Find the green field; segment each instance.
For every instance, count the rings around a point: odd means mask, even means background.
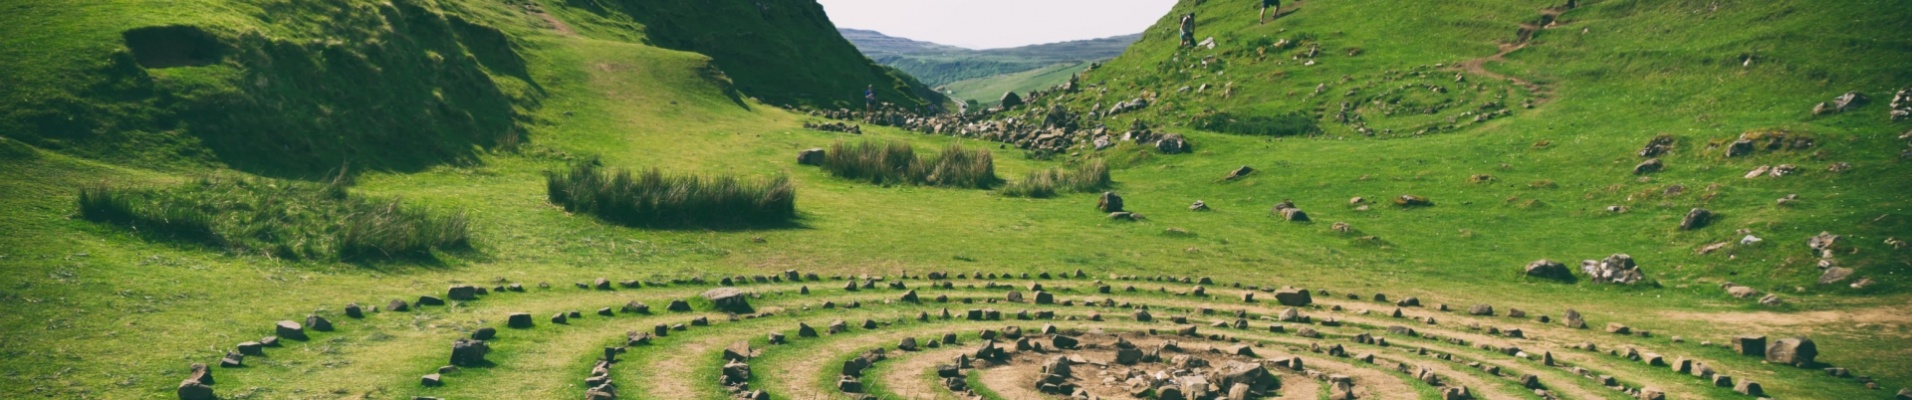
[[[1071,76],[1088,69],[1090,63],[1082,63],[1059,64],[1032,70],[990,77],[965,80],[951,83],[943,86],[951,98],[960,101],[974,100],[984,108],[999,104],[1005,93],[1011,92],[1026,93],[1030,91],[1047,89],[1067,82]]]
[[[731,398],[716,380],[726,345],[744,340],[765,351],[751,361],[750,388],[784,399],[835,398],[838,366],[878,346],[891,353],[862,378],[879,399],[953,398],[931,367],[981,343],[979,330],[1050,325],[1088,337],[1192,326],[1239,341],[1181,338],[1190,350],[1253,342],[1259,354],[1299,354],[1319,373],[1352,375],[1361,398],[1433,398],[1443,388],[1465,384],[1480,398],[1539,398],[1517,380],[1530,373],[1560,398],[1630,398],[1571,369],[1684,398],[1753,399],[1703,379],[1624,357],[1626,349],[1700,361],[1722,374],[1759,382],[1771,398],[1887,398],[1912,382],[1912,248],[1912,172],[1905,155],[1911,123],[1888,118],[1892,94],[1912,85],[1912,12],[1896,1],[1585,1],[1568,10],[1550,0],[1413,2],[1310,0],[1262,26],[1242,2],[1184,0],[1122,55],[1091,71],[1077,65],[1028,72],[1030,79],[952,84],[956,98],[992,99],[1081,73],[1082,88],[995,116],[1033,122],[1058,106],[1079,112],[1145,97],[1147,108],[1082,122],[1120,132],[1134,120],[1189,137],[1194,152],[1168,155],[1134,143],[1043,158],[978,138],[924,134],[864,123],[861,136],[801,128],[822,119],[795,109],[853,107],[867,85],[898,106],[923,109],[944,101],[920,82],[857,54],[811,0],[668,2],[638,0],[22,1],[0,5],[0,296],[0,398],[171,399],[193,363],[214,364],[237,344],[274,334],[273,322],[323,315],[339,327],[215,370],[220,399],[584,398],[593,361],[632,332],[707,316],[710,321],[624,352],[609,374],[623,399]],[[756,179],[784,176],[795,186],[796,219],[772,226],[634,226],[566,212],[547,193],[547,174],[593,159],[609,168]],[[994,174],[1005,180],[1102,158],[1136,222],[1096,210],[1098,192],[1023,199],[987,189],[852,181],[795,161],[801,149],[897,140],[928,156],[952,144],[992,151]],[[342,255],[316,243],[357,224],[323,210],[363,200],[464,219],[470,246],[386,257]],[[87,218],[78,205],[81,187],[175,190],[206,204],[172,208],[248,230],[241,240],[195,240]],[[1736,335],[1810,336],[1819,346],[1818,364],[1798,369],[1721,347]],[[1053,356],[1016,352],[1015,364],[965,371],[981,398],[1030,398],[1033,365]],[[422,387],[418,379],[445,364],[452,342],[483,326],[501,329],[487,363],[444,374],[445,387]],[[517,283],[528,289],[351,319],[342,307],[446,295],[448,285],[500,286]],[[756,312],[729,314],[697,296],[727,277],[775,276],[789,270],[820,274],[821,281],[740,283]],[[1575,264],[1630,253],[1647,277],[1636,285],[1594,284]],[[1251,286],[1313,288],[1315,323],[1272,321],[1285,307]],[[304,193],[287,203],[263,189],[234,196],[191,186],[230,178],[275,189],[341,186],[340,196]],[[1726,158],[1727,145],[1745,132],[1781,132],[1813,143]],[[1853,274],[1828,285],[1807,240],[1822,231],[1841,235],[1829,263]],[[1661,134],[1673,138],[1662,172],[1634,175],[1640,148]],[[1053,320],[963,321],[966,309],[1055,311]],[[1523,276],[1521,267],[1540,258],[1565,262],[1579,279],[1562,282]],[[1190,11],[1214,49],[1177,47],[1176,21]],[[1843,114],[1813,116],[1812,106],[1853,90],[1872,100]],[[1278,370],[1286,396],[1330,390],[1301,371]],[[894,349],[901,337],[932,338],[957,333],[961,344],[911,353]],[[1277,115],[1319,128],[1302,135],[1260,135]],[[1012,289],[1033,297],[1034,282],[1070,305],[1003,301]],[[798,322],[821,329],[835,319],[850,323],[849,333],[798,339]],[[1779,296],[1778,306],[1728,295],[1726,281]],[[1374,364],[1310,351],[1312,343],[1377,355]],[[1269,208],[1286,200],[1307,211],[1313,222],[1285,222]],[[597,316],[592,311],[642,300],[653,313]],[[1757,166],[1797,165],[1791,176],[1744,178]],[[1693,207],[1716,215],[1698,230],[1677,227]],[[642,281],[643,288],[578,289],[596,279]],[[1397,372],[1395,364],[1430,368],[1444,385]],[[289,215],[284,235],[246,219]],[[537,328],[505,329],[512,312],[530,312]],[[1571,308],[1593,328],[1569,329],[1558,321]],[[1880,389],[1820,370],[1828,366],[1875,380]],[[1424,195],[1432,207],[1396,207],[1391,198]],[[886,282],[903,282],[923,300],[907,304]],[[872,289],[845,290],[859,276],[884,277]],[[1361,332],[1388,338],[1389,348],[1350,340]],[[1240,309],[1254,329],[1222,328]],[[574,309],[584,315],[560,326],[547,318]],[[1473,304],[1493,304],[1496,316],[1467,315]],[[1244,164],[1259,171],[1237,180],[1222,177]],[[1609,322],[1651,335],[1604,333]],[[1419,297],[1420,308],[1372,299]],[[770,331],[790,335],[790,345],[769,345]],[[1429,336],[1385,333],[1404,324]],[[1521,327],[1525,338],[1488,332]],[[663,310],[687,298],[692,311]],[[1154,321],[1131,316],[1146,305]]]

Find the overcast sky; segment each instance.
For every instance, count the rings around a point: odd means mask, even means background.
[[[873,30],[892,36],[978,49],[1007,47],[1114,36],[1141,32],[1169,11],[1176,0],[819,0],[837,27]]]

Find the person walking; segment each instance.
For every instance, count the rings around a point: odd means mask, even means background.
[[[866,102],[866,113],[873,112],[876,101],[876,96],[873,85],[866,86],[865,98]]]
[[[1278,18],[1280,13],[1279,9],[1280,5],[1279,0],[1261,0],[1262,7],[1259,19],[1259,23],[1265,25],[1268,21],[1268,17],[1272,9],[1273,15]]]
[[[1181,39],[1183,47],[1195,46],[1194,32],[1195,26],[1195,14],[1191,12],[1183,16],[1181,23]]]

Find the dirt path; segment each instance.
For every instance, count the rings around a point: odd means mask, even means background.
[[[970,350],[959,346],[950,346],[945,348],[916,352],[898,352],[879,366],[879,374],[874,378],[879,380],[884,388],[905,399],[915,400],[922,399],[953,400],[957,398],[937,381],[924,377],[925,371],[933,370],[937,365],[947,363],[956,356]]]
[[[1536,21],[1519,24],[1516,41],[1498,44],[1499,51],[1492,55],[1460,62],[1454,67],[1468,74],[1482,76],[1492,79],[1511,82],[1524,88],[1534,94],[1536,103],[1542,103],[1549,100],[1551,91],[1546,87],[1521,78],[1498,73],[1485,69],[1484,65],[1489,62],[1505,62],[1505,56],[1528,46],[1533,36],[1541,30],[1550,28],[1559,15],[1569,10],[1563,5],[1540,10],[1540,18]]]

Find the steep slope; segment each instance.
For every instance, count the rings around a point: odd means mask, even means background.
[[[1912,15],[1879,1],[1829,8],[1788,1],[1750,3],[1582,1],[1576,9],[1545,0],[1513,2],[1380,3],[1300,1],[1266,26],[1229,4],[1183,1],[1122,56],[1082,75],[1079,91],[1048,94],[1013,116],[1040,121],[1042,109],[1057,104],[1088,116],[1087,126],[1128,127],[1133,120],[1204,132],[1192,137],[1201,156],[1181,162],[1184,168],[1218,172],[1236,165],[1277,166],[1290,185],[1316,181],[1311,189],[1278,190],[1216,187],[1212,196],[1273,196],[1326,207],[1356,196],[1415,194],[1456,198],[1406,220],[1368,222],[1368,230],[1397,245],[1464,256],[1467,263],[1517,265],[1540,258],[1586,258],[1619,252],[1653,260],[1676,286],[1712,289],[1726,280],[1766,289],[1795,288],[1845,295],[1902,291],[1912,258],[1899,242],[1912,235],[1912,221],[1899,214],[1912,187],[1903,157],[1906,122],[1894,122],[1877,100],[1912,85],[1906,23]],[[1820,261],[1803,244],[1822,231],[1845,235],[1851,253]],[[1831,115],[1813,115],[1814,106],[1852,90],[1875,98],[1874,104]],[[1196,46],[1181,47],[1177,36],[1180,14],[1197,14]],[[1706,224],[1689,229],[1677,228],[1695,207],[1711,211]],[[1730,144],[1745,137],[1760,150],[1728,155]],[[1498,238],[1480,243],[1447,240],[1457,229],[1463,238],[1485,233]],[[1110,112],[1112,105],[1144,99],[1146,108]],[[1311,153],[1301,158],[1271,156],[1264,148]],[[1642,152],[1657,136],[1671,142],[1659,150]],[[1784,165],[1792,175],[1748,173]],[[1664,168],[1635,170],[1650,158]],[[1370,219],[1365,212],[1330,218]],[[1305,135],[1311,138],[1277,139],[1264,136]]]
[[[0,49],[0,111],[0,134],[40,147],[149,167],[188,168],[223,166],[274,176],[313,177],[331,172],[369,170],[417,171],[434,165],[472,162],[486,149],[513,147],[526,141],[526,112],[538,108],[547,93],[526,71],[528,43],[516,36],[546,17],[535,3],[509,7],[461,0],[303,3],[197,0],[164,7],[113,1],[82,7],[57,7],[45,2],[14,2]],[[939,96],[906,76],[867,61],[837,35],[814,1],[714,2],[577,1],[565,3],[602,13],[581,23],[604,28],[596,37],[702,52],[715,59],[708,80],[734,82],[741,93],[775,104],[829,107],[860,105],[864,86],[875,85],[884,100],[915,109],[942,102]],[[705,24],[721,15],[724,24]]]

